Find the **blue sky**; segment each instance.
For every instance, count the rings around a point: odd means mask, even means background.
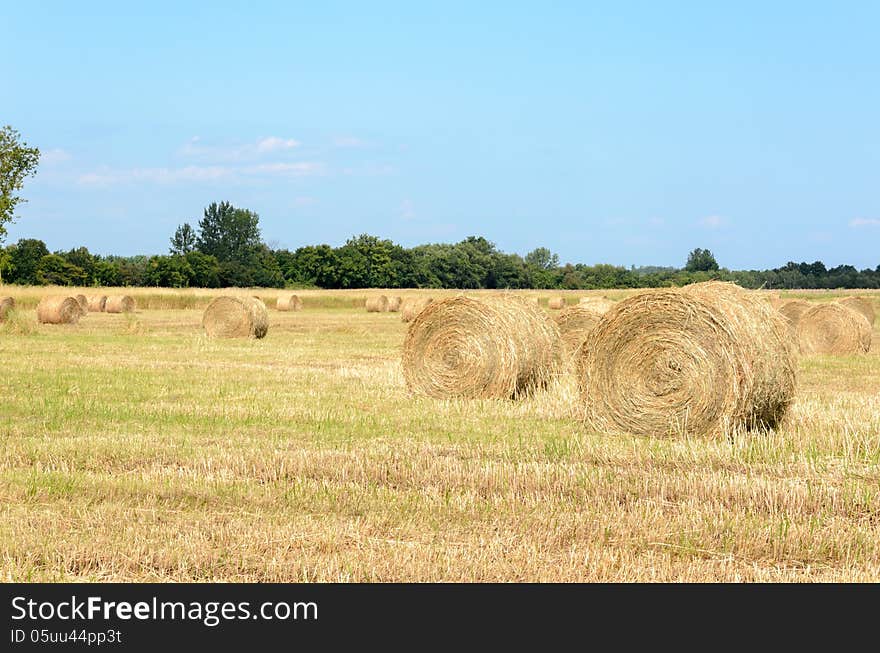
[[[177,224],[197,221],[207,203],[224,199],[260,213],[263,238],[272,246],[337,245],[365,231],[409,245],[483,235],[509,253],[547,246],[569,262],[681,266],[692,247],[709,247],[726,268],[775,267],[793,259],[875,268],[880,255],[880,3],[543,2],[431,3],[155,2],[133,8],[121,2],[10,3],[4,7],[0,123],[10,124],[44,152],[39,172],[24,188],[28,200],[7,238],[42,237],[52,251],[82,245],[99,254],[163,253]]]

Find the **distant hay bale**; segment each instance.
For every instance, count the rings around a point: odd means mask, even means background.
[[[462,296],[455,296],[431,303],[416,316],[409,326],[403,348],[402,365],[408,388],[417,394],[440,398],[519,398],[543,387],[559,373],[563,356],[563,347],[557,326],[544,311],[531,302],[511,296],[480,300]]]
[[[425,308],[433,302],[433,299],[429,297],[420,297],[405,300],[402,305],[400,310],[401,316],[401,321],[406,323],[410,322]]]
[[[862,314],[867,320],[869,325],[873,327],[876,317],[871,301],[865,297],[855,296],[840,299],[838,303],[846,306]]]
[[[869,351],[871,342],[871,328],[866,318],[860,313],[840,303],[816,304],[802,315],[797,325],[796,335],[801,354],[835,354],[840,355],[861,353]]]
[[[549,299],[548,306],[550,309],[557,310],[564,308],[566,304],[564,297],[554,297]]]
[[[811,308],[812,304],[804,300],[798,299],[793,300],[788,300],[782,303],[777,309],[786,319],[793,328],[796,327],[803,314]]]
[[[87,298],[87,310],[90,312],[105,312],[106,304],[108,298],[106,295],[89,295]]]
[[[302,310],[303,303],[301,298],[296,294],[288,296],[283,296],[278,298],[276,304],[276,309],[279,311],[298,311]]]
[[[587,307],[595,312],[602,314],[606,312],[615,305],[615,302],[605,297],[600,297],[589,296],[580,298],[579,304]]]
[[[388,312],[389,308],[389,301],[386,295],[381,295],[373,297],[367,298],[365,305],[367,312]]]
[[[268,332],[268,312],[264,303],[260,300],[252,297],[234,296],[222,296],[214,299],[207,307],[203,315],[203,326],[208,337],[213,338],[263,338]]]
[[[75,295],[75,297],[83,313],[84,314],[88,312],[88,301],[85,295],[81,294]]]
[[[554,318],[556,322],[567,351],[570,355],[574,355],[601,319],[602,314],[583,304],[568,307],[560,311]]]
[[[388,309],[389,312],[397,312],[400,310],[403,299],[399,296],[394,296],[389,298]]]
[[[126,295],[115,295],[107,298],[104,310],[108,313],[129,313],[134,311],[136,307],[136,303],[133,297]]]
[[[83,314],[79,304],[74,297],[64,296],[51,296],[49,297],[44,297],[39,303],[36,310],[38,322],[49,324],[76,324]]]
[[[794,396],[796,384],[796,363],[788,326],[767,301],[730,283],[707,282],[678,289],[651,290],[622,300],[602,318],[578,353],[578,379],[589,422],[598,430],[646,435],[684,434],[693,435],[718,435],[734,429],[776,427],[781,421]]]
[[[13,310],[15,306],[15,302],[14,298],[10,296],[0,298],[0,321],[4,321],[9,313]]]

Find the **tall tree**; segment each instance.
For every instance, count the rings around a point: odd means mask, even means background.
[[[204,216],[199,223],[200,230],[196,243],[197,249],[205,254],[214,256],[221,262],[233,262],[242,263],[247,260],[253,251],[260,243],[260,232],[258,227],[259,215],[246,209],[235,208],[231,203],[225,201],[220,203],[213,203],[204,210]]]
[[[17,194],[22,188],[24,179],[29,176],[35,174],[39,159],[40,153],[37,148],[29,148],[26,143],[21,142],[19,133],[8,125],[0,128],[0,245],[4,241],[7,233],[5,225],[14,221],[16,207],[21,203],[26,201]]]
[[[710,250],[706,249],[696,248],[690,252],[684,269],[689,272],[712,271],[718,270],[719,266],[714,256]]]
[[[179,226],[170,240],[171,244],[170,253],[178,255],[185,255],[195,250],[197,238],[195,231],[187,222]]]

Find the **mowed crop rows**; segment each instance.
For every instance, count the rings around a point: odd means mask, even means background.
[[[729,438],[661,437],[596,434],[574,418],[581,397],[570,374],[522,400],[441,400],[408,394],[400,363],[406,328],[399,313],[366,312],[363,302],[371,293],[300,291],[302,311],[273,311],[277,291],[259,291],[270,308],[268,335],[262,339],[209,340],[201,327],[203,310],[220,292],[125,289],[138,303],[134,314],[89,313],[76,325],[44,325],[26,317],[0,327],[2,413],[0,417],[0,563],[4,580],[459,581],[880,580],[880,340],[876,323],[869,354],[798,357],[798,393],[781,429],[768,433],[737,432]],[[56,289],[4,288],[27,313]],[[631,292],[604,291],[599,293],[523,293],[546,301],[558,296],[571,306],[586,294],[620,299]],[[815,304],[833,301],[836,293],[792,293]],[[393,295],[447,297],[453,292],[434,290]]]

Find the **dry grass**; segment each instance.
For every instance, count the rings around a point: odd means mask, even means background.
[[[763,434],[734,432],[722,440],[599,435],[568,416],[579,400],[572,378],[565,378],[523,401],[427,399],[406,392],[398,358],[407,327],[393,315],[363,312],[364,292],[301,291],[307,312],[271,314],[270,334],[263,340],[207,340],[201,332],[201,312],[217,291],[126,290],[138,300],[143,335],[120,333],[120,316],[92,313],[73,329],[36,324],[32,310],[45,289],[3,288],[18,300],[32,334],[0,333],[2,416],[0,423],[0,573],[6,581],[551,581],[708,581],[880,581],[880,352],[851,356],[805,356],[799,360],[799,392],[782,428]],[[833,301],[834,293],[815,293],[818,301]],[[436,299],[454,294],[431,290]]]

